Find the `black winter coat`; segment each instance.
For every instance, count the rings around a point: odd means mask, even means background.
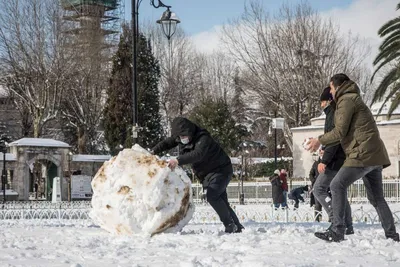
[[[299,187],[292,190],[291,189],[290,196],[291,197],[299,199],[303,199],[304,198],[300,195],[303,194],[304,194],[305,191],[308,191],[308,187],[306,186],[302,186],[304,187]]]
[[[318,170],[318,165],[320,162],[320,158],[318,161],[314,161],[312,168],[310,169],[309,178],[311,182],[311,185],[313,188],[316,181],[318,178],[319,173]],[[316,204],[317,201],[316,200],[313,193],[312,193],[308,196],[310,196],[310,205],[311,207]]]
[[[311,169],[310,168],[309,178],[311,182],[312,187],[313,186],[319,174],[318,169],[318,165],[320,162],[320,160],[316,161],[314,161],[314,162]]]
[[[203,182],[207,175],[211,175],[213,173],[232,171],[232,165],[229,157],[215,140],[211,136],[207,130],[201,128],[186,118],[178,117],[173,120],[171,127],[171,136],[162,141],[152,148],[154,155],[171,149],[179,145],[180,150],[180,154],[177,159],[180,165],[191,164],[194,172],[199,179]],[[187,144],[181,144],[179,136],[189,136],[191,141]]]
[[[276,204],[283,203],[283,194],[282,183],[280,177],[276,174],[275,174],[269,178],[272,186],[272,195],[273,203]]]
[[[338,171],[342,166],[346,158],[344,151],[340,143],[339,144],[331,146],[325,148],[323,156],[321,160],[321,163],[325,164],[327,169]],[[335,102],[332,100],[331,104],[324,109],[326,116],[324,129],[324,133],[329,132],[335,128],[334,122],[335,106]]]

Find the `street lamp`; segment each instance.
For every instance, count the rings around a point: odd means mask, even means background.
[[[133,37],[132,46],[132,60],[133,64],[132,71],[132,84],[133,116],[132,135],[134,140],[138,138],[138,132],[140,128],[138,124],[138,117],[137,76],[137,42],[139,31],[139,24],[138,19],[139,15],[138,11],[142,0],[131,0],[132,12],[132,33]],[[177,24],[181,22],[176,15],[176,14],[170,11],[171,6],[165,5],[162,1],[158,0],[156,5],[155,0],[150,0],[150,4],[155,8],[164,7],[168,9],[163,13],[161,18],[156,22],[162,26],[162,29],[168,40],[173,36],[176,30]]]
[[[164,35],[166,36],[168,40],[175,34],[177,26],[180,22],[179,18],[177,17],[175,13],[170,11],[170,7],[167,7],[167,10],[163,12],[163,13],[160,19],[156,21],[158,22],[157,23],[161,25]]]

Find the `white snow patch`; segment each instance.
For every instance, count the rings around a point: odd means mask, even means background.
[[[142,235],[120,236],[112,236],[93,225],[80,222],[57,223],[44,221],[39,225],[30,221],[0,221],[0,239],[4,241],[0,245],[0,266],[60,267],[83,266],[81,267],[116,266],[124,267],[133,266],[217,266],[250,266],[254,267],[275,266],[292,267],[361,266],[365,267],[388,266],[400,266],[400,243],[385,239],[381,225],[355,224],[355,235],[345,236],[346,240],[340,243],[328,243],[315,237],[314,232],[326,229],[329,223],[266,223],[244,222],[245,230],[240,234],[224,234],[222,224],[189,224],[179,234],[163,233],[150,238]],[[260,205],[260,209],[266,209]]]

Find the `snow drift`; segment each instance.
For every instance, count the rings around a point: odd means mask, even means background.
[[[163,232],[178,232],[191,220],[194,210],[194,206],[192,202],[192,192],[190,180],[182,169],[178,167],[173,171],[167,166],[167,162],[158,158],[136,144],[132,149],[125,149],[116,156],[103,164],[92,181],[93,192],[91,217],[96,223],[109,232],[119,235],[141,233],[152,235]]]

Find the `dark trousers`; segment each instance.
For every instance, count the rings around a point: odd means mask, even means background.
[[[392,213],[383,195],[382,174],[382,166],[371,166],[367,167],[342,167],[333,179],[330,185],[332,196],[333,223],[332,230],[340,234],[344,234],[346,226],[345,223],[345,211],[347,196],[347,188],[358,179],[362,178],[365,186],[368,200],[376,210],[387,238],[395,238],[397,235]]]
[[[329,217],[329,222],[333,222],[332,199],[329,193],[328,193],[330,185],[333,179],[338,172],[330,169],[326,169],[324,173],[320,173],[313,187],[314,189],[313,193],[316,199],[319,201],[326,211]],[[352,226],[352,222],[351,207],[346,197],[345,204],[345,224],[347,228]]]
[[[232,176],[232,172],[230,167],[230,169],[217,173],[213,173],[208,176],[203,184],[203,189],[206,190],[206,194],[207,200],[213,208],[217,213],[222,223],[226,226],[233,222],[237,225],[240,225],[239,219],[229,204],[226,189],[230,181]]]
[[[295,202],[294,207],[295,209],[299,208],[299,204],[300,200],[302,202],[304,202],[304,198],[300,195],[297,195],[289,194],[289,199],[294,200]]]
[[[315,198],[314,209],[314,217],[315,221],[316,221],[320,222],[322,218],[322,207],[321,203],[317,200]]]

